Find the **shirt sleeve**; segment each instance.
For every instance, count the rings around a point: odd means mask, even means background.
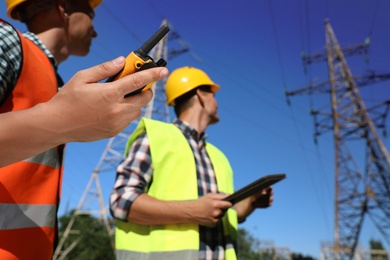
[[[115,218],[123,221],[127,221],[127,217],[130,211],[132,203],[141,194],[145,193],[152,179],[153,169],[151,158],[149,141],[145,132],[143,132],[132,145],[127,156],[120,164],[117,168],[116,180],[110,196],[110,213]]]
[[[22,56],[21,43],[18,34],[12,26],[3,22],[0,22],[0,107],[5,101],[9,95],[12,91],[18,79],[20,69],[22,62]]]

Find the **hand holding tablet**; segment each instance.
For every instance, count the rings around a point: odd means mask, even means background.
[[[286,174],[282,173],[278,173],[280,174],[272,174],[264,176],[257,180],[240,189],[234,193],[225,198],[224,200],[228,201],[234,204],[262,190],[263,189],[268,187],[276,183],[285,178],[286,178]]]

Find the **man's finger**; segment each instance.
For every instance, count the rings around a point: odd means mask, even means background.
[[[118,80],[119,83],[120,81],[120,86],[118,88],[119,93],[124,96],[127,94],[132,92],[140,88],[141,88],[150,83],[155,82],[164,78],[168,75],[169,72],[167,68],[163,67],[159,67],[157,68],[153,68],[142,71],[137,72],[133,74],[126,76]]]
[[[136,107],[141,108],[147,105],[153,96],[153,93],[151,89],[146,90],[148,91],[143,91],[138,94],[129,96],[125,98],[123,98],[122,103],[130,104],[132,107]]]

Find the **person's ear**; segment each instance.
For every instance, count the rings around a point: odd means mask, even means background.
[[[204,98],[204,93],[199,87],[196,91],[196,96],[198,97],[199,103],[200,103],[203,108],[204,106],[205,101]]]
[[[63,0],[58,0],[56,4],[57,4],[57,9],[59,13],[59,15],[65,22],[68,18],[68,14],[66,10],[67,9],[66,6],[66,2]]]

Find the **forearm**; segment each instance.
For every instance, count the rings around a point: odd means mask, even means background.
[[[241,222],[245,221],[246,217],[250,215],[257,208],[265,208],[270,207],[273,201],[273,191],[272,186],[269,187],[241,201],[235,205],[238,216],[238,221]]]
[[[145,194],[142,194],[135,200],[130,208],[130,212],[128,215],[128,220],[137,224],[150,225],[188,224],[191,223],[210,227],[214,227],[224,215],[227,209],[231,207],[232,203],[222,200],[227,196],[224,194],[214,194],[210,193],[196,200],[186,201],[164,201],[158,200]]]
[[[164,201],[158,200],[146,194],[141,194],[132,204],[130,211],[128,215],[128,220],[135,223],[139,224],[148,225],[161,225],[176,224],[195,223],[196,221],[194,215],[190,213],[193,211],[195,206],[193,201]]]
[[[46,106],[41,104],[29,109],[0,114],[0,167],[4,166],[8,164],[22,160],[42,152],[63,143],[66,139],[61,137],[61,129],[52,125],[54,123]]]
[[[253,201],[253,197],[249,197],[239,202],[234,206],[236,210],[239,224],[240,223],[245,221],[245,220],[255,209],[252,205]]]

